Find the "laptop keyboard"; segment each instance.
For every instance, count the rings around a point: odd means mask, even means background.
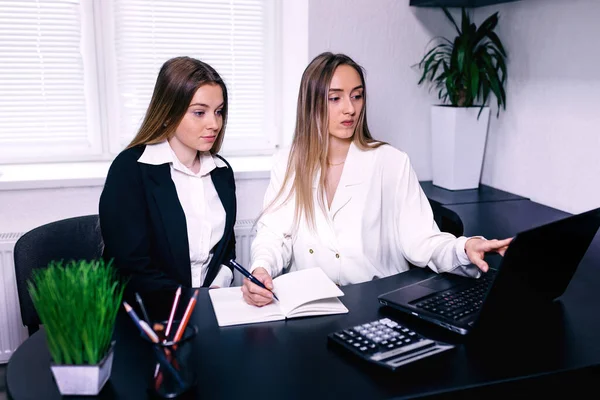
[[[482,276],[475,285],[463,289],[455,288],[423,298],[411,303],[415,306],[435,314],[449,318],[457,321],[477,313],[483,304],[483,299],[487,292],[495,276],[495,271],[490,269],[490,271]]]

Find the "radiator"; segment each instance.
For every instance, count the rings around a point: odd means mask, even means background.
[[[0,233],[0,363],[6,363],[12,354],[17,348],[28,336],[27,330],[22,324],[15,278],[13,251],[15,243],[22,234],[10,233]]]
[[[253,228],[254,220],[241,220],[236,222],[235,228],[236,246],[236,261],[243,266],[250,269],[251,255],[250,249],[252,241],[255,236],[255,231]],[[236,269],[234,272],[234,277],[233,286],[239,286],[242,284],[244,277]]]
[[[14,269],[13,249],[17,239],[22,235],[15,233],[0,233],[0,363],[6,363],[17,348],[28,336],[27,329],[22,325]],[[236,246],[236,260],[243,265],[249,267],[250,263],[250,246],[255,235],[253,229],[254,220],[242,220],[236,222],[235,228]],[[235,270],[234,277],[234,285],[241,285],[244,277]]]

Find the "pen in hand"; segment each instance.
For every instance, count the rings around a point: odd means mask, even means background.
[[[260,287],[265,289],[271,292],[272,293],[275,300],[279,301],[279,300],[273,291],[269,289],[253,275],[247,270],[239,264],[233,259],[229,260],[229,265],[230,265],[236,269],[241,273],[253,283]]]

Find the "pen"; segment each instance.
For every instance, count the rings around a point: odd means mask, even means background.
[[[230,265],[235,268],[253,283],[271,292],[276,300],[279,301],[279,300],[273,291],[268,289],[268,288],[254,276],[252,274],[239,264],[233,259],[232,259],[228,261]]]
[[[172,325],[173,320],[178,304],[179,299],[181,294],[181,284],[176,291],[175,296],[175,298],[172,307],[165,332],[165,341],[167,341],[169,337]]]
[[[140,330],[142,334],[152,341],[154,343],[159,343],[159,339],[158,337],[147,324],[146,322],[140,319],[132,308],[127,302],[123,302],[124,307],[136,326]],[[184,386],[184,383],[178,373],[171,364],[167,358],[164,352],[157,348],[158,347],[153,346],[155,353],[158,358],[160,363],[172,374],[177,381],[179,385]]]
[[[147,312],[145,308],[144,304],[140,295],[136,292],[135,294],[136,300],[139,305],[143,315],[147,323],[150,324],[151,321],[150,320]]]

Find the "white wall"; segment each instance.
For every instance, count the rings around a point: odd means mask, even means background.
[[[97,214],[99,199],[102,190],[101,186],[19,190],[0,190],[0,233],[22,233],[49,222],[71,217],[90,214]],[[263,198],[268,182],[268,178],[236,180],[238,204],[238,220],[255,219],[261,209]]]
[[[507,112],[491,119],[482,178],[483,183],[528,197],[535,201],[571,212],[576,212],[600,206],[600,162],[596,161],[600,153],[600,75],[597,70],[600,63],[600,0],[523,0],[474,10],[476,19],[481,20],[497,10],[501,13],[498,33],[510,54]],[[429,105],[438,102],[434,94],[417,85],[417,72],[411,68],[420,58],[427,43],[432,36],[454,34],[440,9],[408,7],[408,0],[309,0],[309,54],[311,58],[323,51],[345,52],[366,68],[369,97],[369,123],[375,137],[387,141],[409,153],[420,180],[431,179],[429,120]]]
[[[441,10],[409,7],[408,0],[309,0],[309,55],[310,59],[324,51],[345,53],[366,69],[369,126],[374,137],[387,142],[407,152],[420,180],[431,179],[429,119],[429,105],[437,100],[426,88],[417,86],[419,75],[418,70],[410,67],[420,60],[432,35],[430,28],[442,29],[437,33],[450,33]]]
[[[482,179],[483,183],[529,197],[535,201],[571,212],[579,212],[600,206],[600,43],[600,0],[524,0],[518,2],[478,9],[475,15],[479,21],[496,11],[500,12],[499,34],[509,53],[507,96],[507,112],[491,120]]]

